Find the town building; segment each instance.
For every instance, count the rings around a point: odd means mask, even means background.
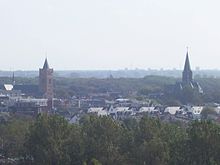
[[[185,88],[189,88],[193,90],[195,90],[199,93],[203,93],[203,91],[199,83],[193,80],[193,73],[191,69],[190,64],[189,58],[188,51],[187,52],[185,62],[184,69],[182,73],[182,82],[177,82],[175,88],[176,92],[180,92],[181,91]]]
[[[40,68],[39,71],[39,91],[43,97],[44,98],[50,99],[52,100],[54,96],[53,89],[53,69],[48,67],[50,66],[49,65],[46,57],[43,67],[44,68]]]
[[[14,73],[13,72],[12,82],[7,84],[4,84],[0,85],[0,100],[1,102],[0,107],[0,111],[12,111],[17,113],[28,114],[26,113],[32,114],[36,114],[44,112],[48,112],[52,110],[53,106],[53,99],[54,95],[53,90],[53,69],[49,68],[48,62],[46,58],[42,69],[39,69],[39,83],[38,85],[30,84],[16,84]]]
[[[171,100],[175,98],[176,100],[180,101],[181,104],[200,104],[199,100],[203,93],[203,90],[199,83],[193,79],[193,73],[190,66],[189,54],[187,50],[184,67],[182,74],[182,78],[173,85],[167,85],[165,89],[165,93],[163,97],[165,97],[171,99]]]

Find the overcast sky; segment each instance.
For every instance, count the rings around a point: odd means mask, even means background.
[[[136,68],[148,69],[146,68],[183,69],[186,52],[186,48],[188,45],[191,64],[193,69],[198,66],[202,69],[208,69],[220,68],[220,0],[0,0],[0,55],[1,57],[0,70],[36,70],[43,65],[46,51],[50,66],[57,70],[113,69]]]

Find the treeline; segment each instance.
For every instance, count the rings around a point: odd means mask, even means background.
[[[58,77],[54,76],[54,85],[55,97],[60,98],[70,98],[73,96],[86,96],[92,93],[100,93],[113,92],[117,92],[124,96],[128,96],[134,92],[140,99],[140,96],[148,97],[151,93],[167,93],[167,86],[174,85],[178,81],[182,80],[173,77],[153,76],[147,76],[143,78],[107,78],[103,79],[93,78],[70,78]],[[192,104],[200,104],[206,102],[215,102],[219,103],[220,97],[220,78],[200,78],[198,77],[194,80],[199,82],[204,92],[203,96],[199,96],[191,92],[190,99],[192,102]],[[157,100],[163,104],[183,104],[182,100],[174,96],[169,98],[167,95],[164,97]],[[16,84],[38,84],[38,77],[31,78],[15,77]],[[8,83],[12,83],[12,78],[8,77],[0,77],[0,84]]]
[[[199,78],[195,79],[201,86],[204,92],[202,95],[192,90],[187,90],[179,96],[169,93],[173,90],[168,87],[176,84],[176,82],[182,80],[175,78],[171,77],[153,76],[146,76],[145,78],[141,78],[137,79],[133,78],[109,78],[105,79],[87,78],[55,78],[55,92],[57,97],[62,98],[69,98],[73,96],[86,96],[91,93],[119,92],[123,96],[128,97],[135,93],[137,98],[149,98],[149,96],[153,94],[160,95],[160,93],[164,93],[164,96],[154,98],[161,104],[170,106],[177,105],[187,104],[199,105],[210,102],[214,102],[219,103],[220,97],[220,78]]]
[[[118,92],[123,95],[127,96],[132,93],[138,93],[138,95],[146,95],[146,97],[149,93],[156,92],[163,92],[165,86],[167,85],[174,84],[177,79],[168,77],[156,76],[146,76],[148,77],[136,79],[138,78],[108,78],[104,79],[90,78],[58,78],[60,77],[55,78],[55,88],[56,92],[55,92],[57,96],[62,98],[65,97],[67,98],[73,96],[85,96],[91,93],[99,93],[114,92]]]
[[[0,125],[0,140],[1,144],[0,157],[1,164],[8,162],[2,159],[9,160],[13,160],[12,164],[55,165],[134,165],[198,165],[215,165],[220,164],[220,126],[209,121],[195,121],[183,128],[180,124],[163,123],[157,119],[145,117],[138,120],[133,119],[129,119],[122,121],[117,121],[113,120],[109,117],[85,116],[81,119],[79,124],[69,124],[63,117],[55,116],[39,115],[35,121],[13,120]]]

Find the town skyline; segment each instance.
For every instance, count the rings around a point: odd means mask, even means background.
[[[112,71],[129,70],[137,70],[154,71],[181,71],[184,67],[184,63],[182,60],[181,65],[183,66],[173,67],[175,66],[165,67],[162,66],[158,67],[147,67],[149,66],[143,67],[138,67],[132,64],[128,65],[130,66],[126,66],[123,68],[67,68],[65,69],[60,68],[55,70],[60,71]],[[39,67],[38,65],[38,68],[34,68],[30,67],[29,69],[27,68],[15,68],[10,66],[9,68],[3,69],[5,68],[0,69],[0,71],[12,72],[17,71],[38,71]],[[218,71],[220,68],[203,68],[199,66],[195,66],[193,65],[191,66],[192,70],[203,71],[201,70],[208,71]],[[48,59],[48,56],[46,51],[44,58],[42,58],[43,60],[44,61]],[[188,49],[190,48],[186,47],[186,52],[185,57],[188,53],[189,54],[189,58],[190,60],[190,55]],[[53,61],[53,60],[54,59],[50,60]]]

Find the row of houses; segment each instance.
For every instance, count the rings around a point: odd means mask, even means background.
[[[48,101],[48,99],[38,98],[27,97],[20,94],[15,94],[17,95],[13,94],[15,93],[9,94],[0,93],[0,112],[9,112],[25,114],[34,115],[39,113],[48,111],[49,110],[48,105],[50,105],[50,103]]]
[[[191,120],[196,119],[200,119],[201,117],[201,113],[203,109],[203,106],[182,106],[164,107],[160,106],[150,107],[142,107],[138,108],[128,107],[115,107],[112,106],[108,107],[90,107],[87,112],[89,114],[94,114],[100,116],[110,116],[114,118],[115,119],[121,119],[134,116],[138,116],[146,114],[150,115],[155,116],[169,115],[174,116],[178,118],[191,119]],[[215,110],[219,115],[220,112],[220,107],[216,107]]]

